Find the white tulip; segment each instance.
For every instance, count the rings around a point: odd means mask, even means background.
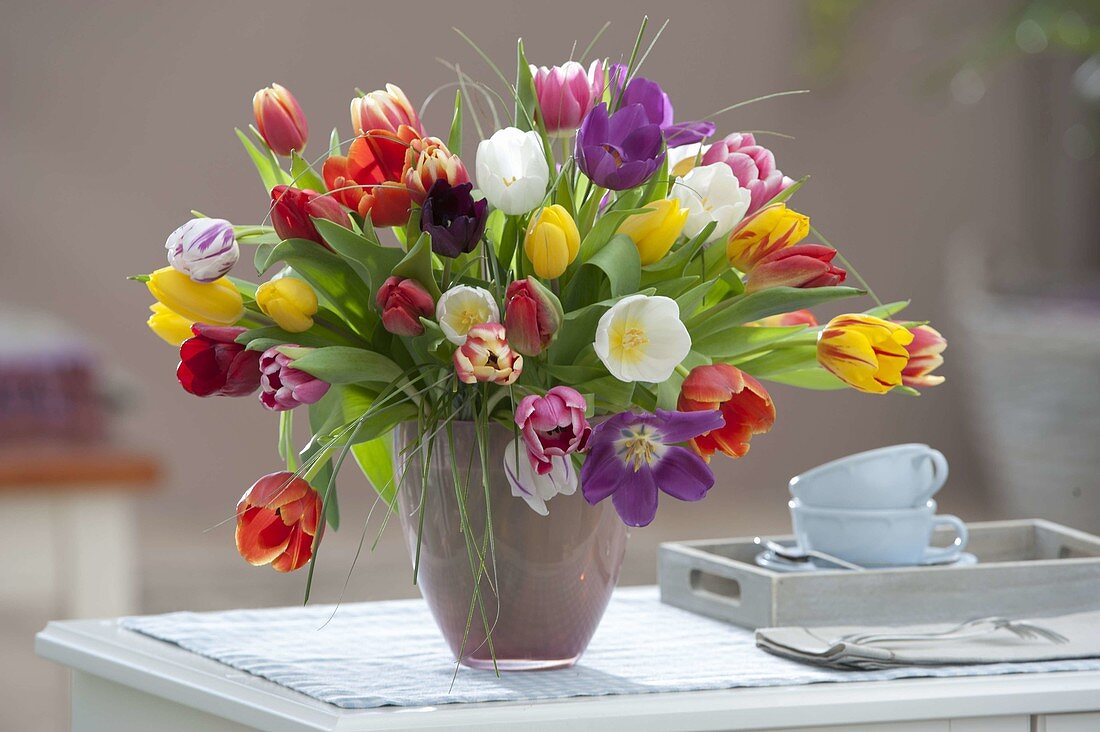
[[[577,486],[577,475],[570,456],[551,456],[552,467],[549,473],[541,475],[533,468],[521,438],[515,438],[506,448],[503,463],[504,470],[513,496],[523,498],[532,510],[543,516],[548,515],[547,501],[559,494],[568,495],[575,493]]]
[[[691,350],[691,338],[685,325],[680,321],[678,304],[668,297],[637,294],[622,298],[605,313],[598,322],[594,344],[595,353],[614,377],[625,382],[641,381],[651,383],[665,382]]]
[[[543,202],[549,180],[550,172],[539,135],[533,131],[523,132],[513,126],[496,131],[489,139],[480,142],[476,154],[476,178],[479,189],[491,205],[509,215],[523,214],[532,211]]]
[[[720,162],[691,169],[684,177],[677,179],[672,188],[671,196],[679,201],[689,212],[683,233],[690,238],[697,235],[712,221],[718,223],[706,242],[711,242],[728,235],[744,216],[751,202],[750,190],[741,187],[739,182],[728,165]]]
[[[683,176],[695,166],[696,158],[700,159],[712,146],[699,143],[691,143],[686,145],[679,146],[667,149],[668,168],[671,174]]]
[[[498,305],[489,292],[482,288],[463,285],[456,285],[442,294],[436,306],[436,317],[441,329],[448,340],[456,345],[465,344],[467,332],[474,326],[484,323],[498,323],[500,319]]]
[[[234,236],[232,224],[227,220],[210,218],[195,218],[173,231],[166,240],[167,257],[170,265],[196,282],[203,283],[213,282],[227,273],[239,260],[239,248]]]

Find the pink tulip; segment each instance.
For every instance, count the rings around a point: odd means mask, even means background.
[[[561,304],[557,297],[533,276],[522,280],[516,280],[508,286],[505,297],[505,315],[504,324],[509,336],[509,341],[515,350],[524,355],[537,356],[548,346],[561,326],[564,315]]]
[[[375,130],[385,130],[396,134],[402,125],[410,127],[418,137],[424,136],[425,132],[417,113],[402,90],[394,84],[386,84],[385,90],[377,90],[351,100],[351,113],[352,127],[357,135],[362,135]]]
[[[553,458],[585,450],[592,431],[586,416],[587,402],[580,393],[567,386],[557,386],[550,389],[545,396],[529,395],[522,399],[516,409],[515,422],[520,428],[531,464],[539,475],[548,474],[554,467]]]
[[[837,285],[845,280],[847,272],[831,263],[837,253],[835,249],[817,244],[800,244],[778,250],[766,256],[757,262],[750,271],[746,285],[746,292],[753,292],[774,287],[812,288]]]
[[[586,115],[601,98],[604,92],[605,76],[602,64],[598,59],[592,63],[587,72],[581,64],[570,60],[561,66],[545,67],[530,66],[540,110],[548,134],[556,137],[569,136],[578,128]]]
[[[376,304],[382,312],[382,323],[385,330],[396,335],[411,337],[421,335],[425,329],[420,320],[421,316],[431,318],[435,310],[435,304],[429,292],[418,281],[391,275],[380,287],[376,296]]]
[[[253,99],[254,116],[259,132],[272,151],[279,155],[288,156],[294,151],[301,151],[305,147],[308,137],[308,124],[300,106],[290,91],[278,84],[257,91]]]
[[[783,175],[776,167],[773,153],[765,147],[757,145],[753,135],[749,133],[734,133],[710,146],[702,157],[701,165],[723,162],[729,166],[739,180],[741,187],[748,189],[751,194],[751,202],[746,215],[750,215],[766,204],[778,194],[793,184],[793,180]]]

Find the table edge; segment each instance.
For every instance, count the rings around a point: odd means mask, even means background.
[[[1064,672],[815,684],[807,685],[573,698],[532,702],[503,702],[357,710],[342,709],[150,637],[121,628],[115,620],[52,621],[35,637],[36,654],[73,669],[230,720],[277,732],[307,729],[340,732],[442,728],[508,729],[522,723],[528,730],[549,729],[566,721],[637,720],[648,728],[668,730],[725,729],[753,730],[804,725],[835,725],[1025,714],[1065,713],[1100,710],[1100,672]]]

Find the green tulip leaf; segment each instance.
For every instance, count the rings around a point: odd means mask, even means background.
[[[433,266],[431,242],[430,237],[427,233],[422,233],[415,243],[404,257],[392,270],[392,275],[415,280],[425,287],[437,302],[441,294]]]
[[[388,385],[403,377],[403,372],[390,358],[368,350],[342,346],[330,346],[316,349],[283,349],[284,353],[292,358],[294,368],[304,371],[331,384],[343,384],[374,383]]]
[[[790,312],[833,300],[862,296],[866,291],[844,286],[805,288],[777,287],[738,296],[719,303],[691,317],[686,324],[694,339],[701,339],[730,326],[754,321],[767,316]]]
[[[328,191],[324,181],[318,173],[314,171],[308,162],[301,157],[297,151],[292,151],[291,156],[291,167],[292,185],[297,188],[304,189],[308,189],[319,192],[323,192]]]
[[[695,351],[717,360],[733,358],[777,344],[789,342],[797,334],[809,331],[805,326],[775,327],[747,326],[732,326],[702,338],[694,338],[692,346]],[[812,337],[816,339],[816,334],[811,333]]]
[[[806,389],[826,391],[827,390],[841,390],[848,387],[837,377],[821,367],[813,367],[778,373],[764,378],[770,381]]]

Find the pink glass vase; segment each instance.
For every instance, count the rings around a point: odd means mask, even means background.
[[[423,488],[424,450],[406,449],[417,441],[416,424],[402,423],[395,431],[394,447],[400,517],[409,552],[415,564],[419,533],[418,586],[456,659],[473,668],[493,668],[494,658],[500,670],[536,670],[571,666],[583,654],[603,615],[620,572],[628,533],[608,500],[591,507],[578,490],[573,495],[557,495],[548,502],[549,516],[537,515],[522,498],[513,497],[503,469],[504,451],[513,438],[512,432],[496,424],[491,427],[488,449],[488,494],[493,526],[493,549],[484,551],[486,570],[479,583],[485,615],[476,604],[470,617],[478,559],[466,541],[460,507],[463,503],[474,546],[482,548],[487,512],[477,436],[472,422],[453,423],[454,455],[445,429],[437,435]],[[460,482],[457,492],[452,464],[457,464]]]

